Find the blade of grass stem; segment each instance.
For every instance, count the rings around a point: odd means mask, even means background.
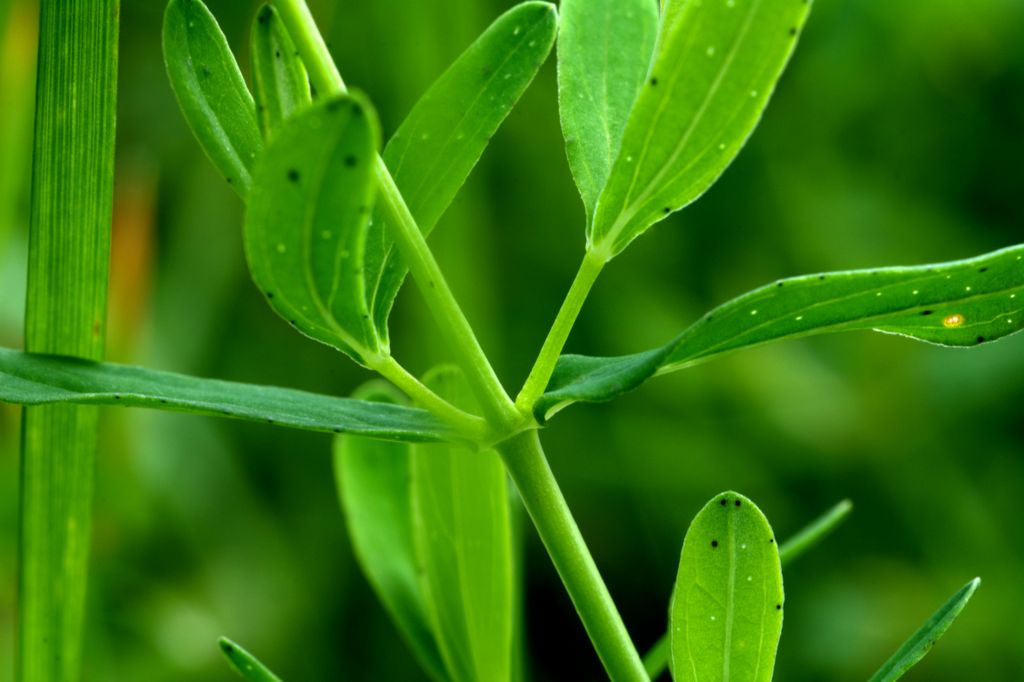
[[[103,356],[113,183],[119,0],[43,0],[40,6],[40,36],[25,335],[27,350],[97,359]],[[98,412],[95,407],[61,405],[25,409],[22,428],[18,601],[19,605],[16,679],[25,682],[72,682],[80,675]]]

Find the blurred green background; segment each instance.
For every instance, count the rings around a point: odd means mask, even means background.
[[[949,595],[976,574],[983,587],[937,650],[906,679],[941,681],[1022,679],[1024,640],[1017,624],[1024,605],[1024,531],[1019,517],[1024,484],[1024,334],[967,353],[866,333],[788,343],[743,353],[655,381],[612,404],[568,409],[543,434],[553,466],[638,645],[644,650],[662,632],[681,542],[690,519],[711,495],[731,487],[755,499],[783,538],[842,497],[853,498],[856,512],[832,539],[786,571],[787,611],[776,676],[778,680],[862,680]],[[571,351],[600,354],[638,351],[662,342],[712,306],[774,278],[824,270],[950,260],[1024,241],[1024,4],[1018,0],[840,0],[817,3],[799,49],[757,133],[737,162],[700,202],[653,230],[605,271],[570,341]],[[85,675],[88,680],[230,680],[214,642],[223,633],[247,645],[288,680],[416,680],[415,664],[354,564],[332,485],[328,438],[258,425],[108,408],[101,437]],[[109,358],[221,378],[346,394],[368,376],[339,354],[297,335],[266,306],[245,273],[240,237],[240,203],[191,139],[164,76],[159,41],[162,1],[122,0],[119,143]],[[507,122],[431,242],[508,388],[519,387],[574,272],[583,248],[583,213],[561,149],[553,59]],[[389,132],[430,83],[510,0],[310,1],[348,82],[371,95]],[[0,345],[21,344],[35,11],[27,0],[0,0]],[[527,528],[527,637],[533,680],[602,679],[600,666],[543,550]],[[0,682],[11,680],[16,533],[18,410],[0,405]],[[447,357],[411,286],[400,297],[392,331],[398,357],[419,372]],[[246,55],[255,2],[210,1],[237,54]]]

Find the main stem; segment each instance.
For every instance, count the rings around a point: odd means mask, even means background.
[[[486,356],[412,215],[382,158],[378,154],[375,166],[382,206],[393,238],[425,300],[447,341],[455,350],[472,388],[493,428],[500,433],[513,430],[521,419]],[[304,60],[312,83],[321,95],[341,94],[348,91],[304,0],[275,0],[276,5]]]
[[[576,524],[543,452],[537,432],[531,430],[519,434],[499,445],[498,449],[527,509],[608,674],[613,681],[648,681],[643,664]]]

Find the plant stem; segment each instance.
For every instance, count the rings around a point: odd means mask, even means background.
[[[447,341],[452,347],[489,421],[497,431],[511,432],[522,419],[490,364],[471,327],[448,285],[424,237],[384,162],[378,153],[375,167],[383,209],[390,225],[393,229],[391,234],[425,300]],[[304,0],[275,0],[275,4],[307,67],[312,84],[321,95],[341,94],[348,91]]]
[[[468,413],[456,407],[423,384],[390,355],[383,355],[378,360],[371,363],[371,368],[393,383],[414,401],[450,424],[471,439],[477,441],[484,437],[487,426],[486,421],[479,417]]]
[[[588,295],[607,261],[588,250],[566,296],[530,373],[515,401],[518,410],[529,415],[535,402],[543,393],[552,375],[559,357],[577,318]]]
[[[563,497],[542,449],[537,432],[530,430],[514,436],[497,447],[546,548],[567,590],[607,672],[613,681],[648,680],[643,664]]]
[[[28,352],[63,354],[97,360],[103,357],[113,185],[119,0],[44,0],[41,4],[25,333]],[[96,449],[98,408],[81,406],[26,407],[22,425],[16,679],[25,682],[74,682],[80,675]]]

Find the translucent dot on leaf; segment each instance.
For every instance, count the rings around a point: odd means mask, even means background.
[[[286,253],[287,249],[286,245],[283,243],[278,243],[276,247],[276,249],[278,253],[282,254]]]
[[[752,90],[750,94],[750,95],[752,98],[756,98],[758,95],[759,94],[757,90]]]
[[[947,328],[956,328],[960,326],[965,322],[965,318],[962,314],[956,313],[948,316],[943,319],[943,325]]]
[[[710,57],[714,55],[716,50],[714,46],[709,46],[706,51],[706,55]]]

